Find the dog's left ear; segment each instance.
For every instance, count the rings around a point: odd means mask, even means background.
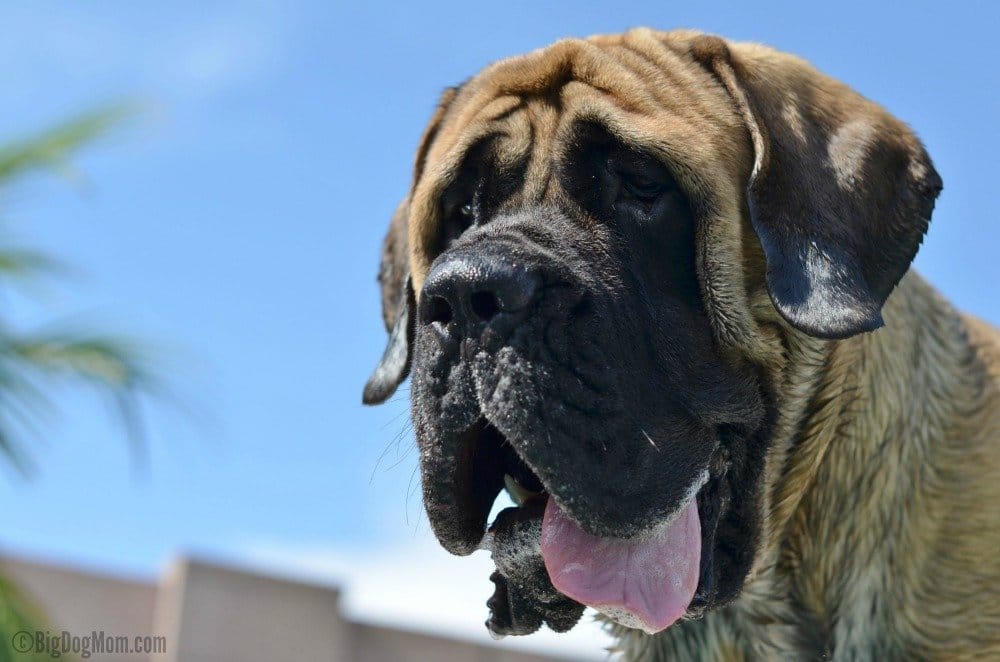
[[[366,384],[363,393],[363,404],[379,404],[389,398],[409,374],[416,315],[415,294],[409,272],[408,230],[410,206],[410,194],[397,206],[384,241],[378,279],[381,291],[383,320],[390,337],[380,362]],[[459,87],[444,90],[429,124],[423,134],[417,151],[411,192],[422,176],[428,153],[449,108],[459,92]]]
[[[364,404],[380,404],[390,397],[406,377],[409,371],[414,329],[415,299],[407,264],[407,244],[406,239],[409,209],[409,201],[405,199],[395,211],[383,244],[381,261],[378,276],[381,292],[383,321],[389,334],[388,341],[381,360],[365,385],[362,399]]]
[[[754,161],[746,191],[750,220],[766,256],[766,285],[777,311],[794,327],[816,337],[837,339],[882,327],[881,307],[912,262],[926,229],[942,182],[922,145],[906,125],[844,85],[821,74],[799,59],[753,45],[729,44],[716,37],[699,36],[690,44],[693,57],[712,72],[728,93],[745,124],[753,144]]]
[[[394,393],[399,384],[405,380],[409,372],[411,360],[411,349],[414,331],[415,299],[411,279],[406,275],[394,323],[383,355],[375,370],[366,383],[363,393],[363,403],[369,405],[382,403]]]

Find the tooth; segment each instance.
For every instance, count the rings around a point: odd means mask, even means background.
[[[508,474],[504,474],[504,480],[505,488],[516,505],[521,506],[525,501],[538,494],[531,491],[519,484],[516,479]]]

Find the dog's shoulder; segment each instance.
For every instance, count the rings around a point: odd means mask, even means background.
[[[1000,388],[1000,329],[985,321],[971,314],[962,314],[962,321],[967,331],[970,344],[993,378],[994,383]]]

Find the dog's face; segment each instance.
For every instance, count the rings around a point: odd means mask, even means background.
[[[498,633],[526,633],[546,622],[557,630],[570,628],[586,603],[623,624],[652,632],[736,598],[760,550],[768,515],[768,443],[782,401],[781,339],[793,332],[834,339],[877,328],[885,299],[910,264],[941,183],[916,139],[885,112],[792,58],[691,33],[636,33],[568,42],[491,67],[459,89],[447,92],[419,151],[414,186],[391,225],[380,277],[387,323],[394,324],[390,346],[366,390],[366,402],[383,401],[413,366],[412,414],[421,455],[424,502],[435,533],[445,548],[459,555],[489,545],[499,568],[490,629]],[[505,486],[519,505],[486,527],[493,502]]]

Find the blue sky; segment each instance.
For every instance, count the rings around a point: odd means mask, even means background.
[[[407,186],[415,144],[441,89],[467,77],[490,61],[545,45],[558,37],[618,31],[631,26],[694,27],[795,52],[882,104],[917,129],[946,184],[916,266],[959,306],[1000,323],[996,161],[1000,146],[996,35],[998,3],[913,3],[691,2],[442,3],[200,2],[100,2],[4,3],[0,9],[0,90],[0,140],[34,131],[82,110],[121,99],[138,99],[148,109],[129,126],[84,152],[76,162],[82,182],[37,176],[0,200],[6,230],[77,265],[84,277],[50,285],[38,305],[13,305],[21,325],[64,317],[126,331],[159,347],[162,366],[183,395],[205,414],[195,423],[168,407],[152,407],[149,469],[138,473],[100,400],[72,390],[59,391],[63,413],[37,435],[40,474],[28,482],[0,472],[0,550],[131,574],[153,574],[169,555],[182,550],[273,567],[329,568],[323,558],[355,559],[413,547],[433,549],[420,505],[412,438],[407,427],[406,388],[387,407],[362,409],[359,390],[384,346],[374,274],[386,221]]]

